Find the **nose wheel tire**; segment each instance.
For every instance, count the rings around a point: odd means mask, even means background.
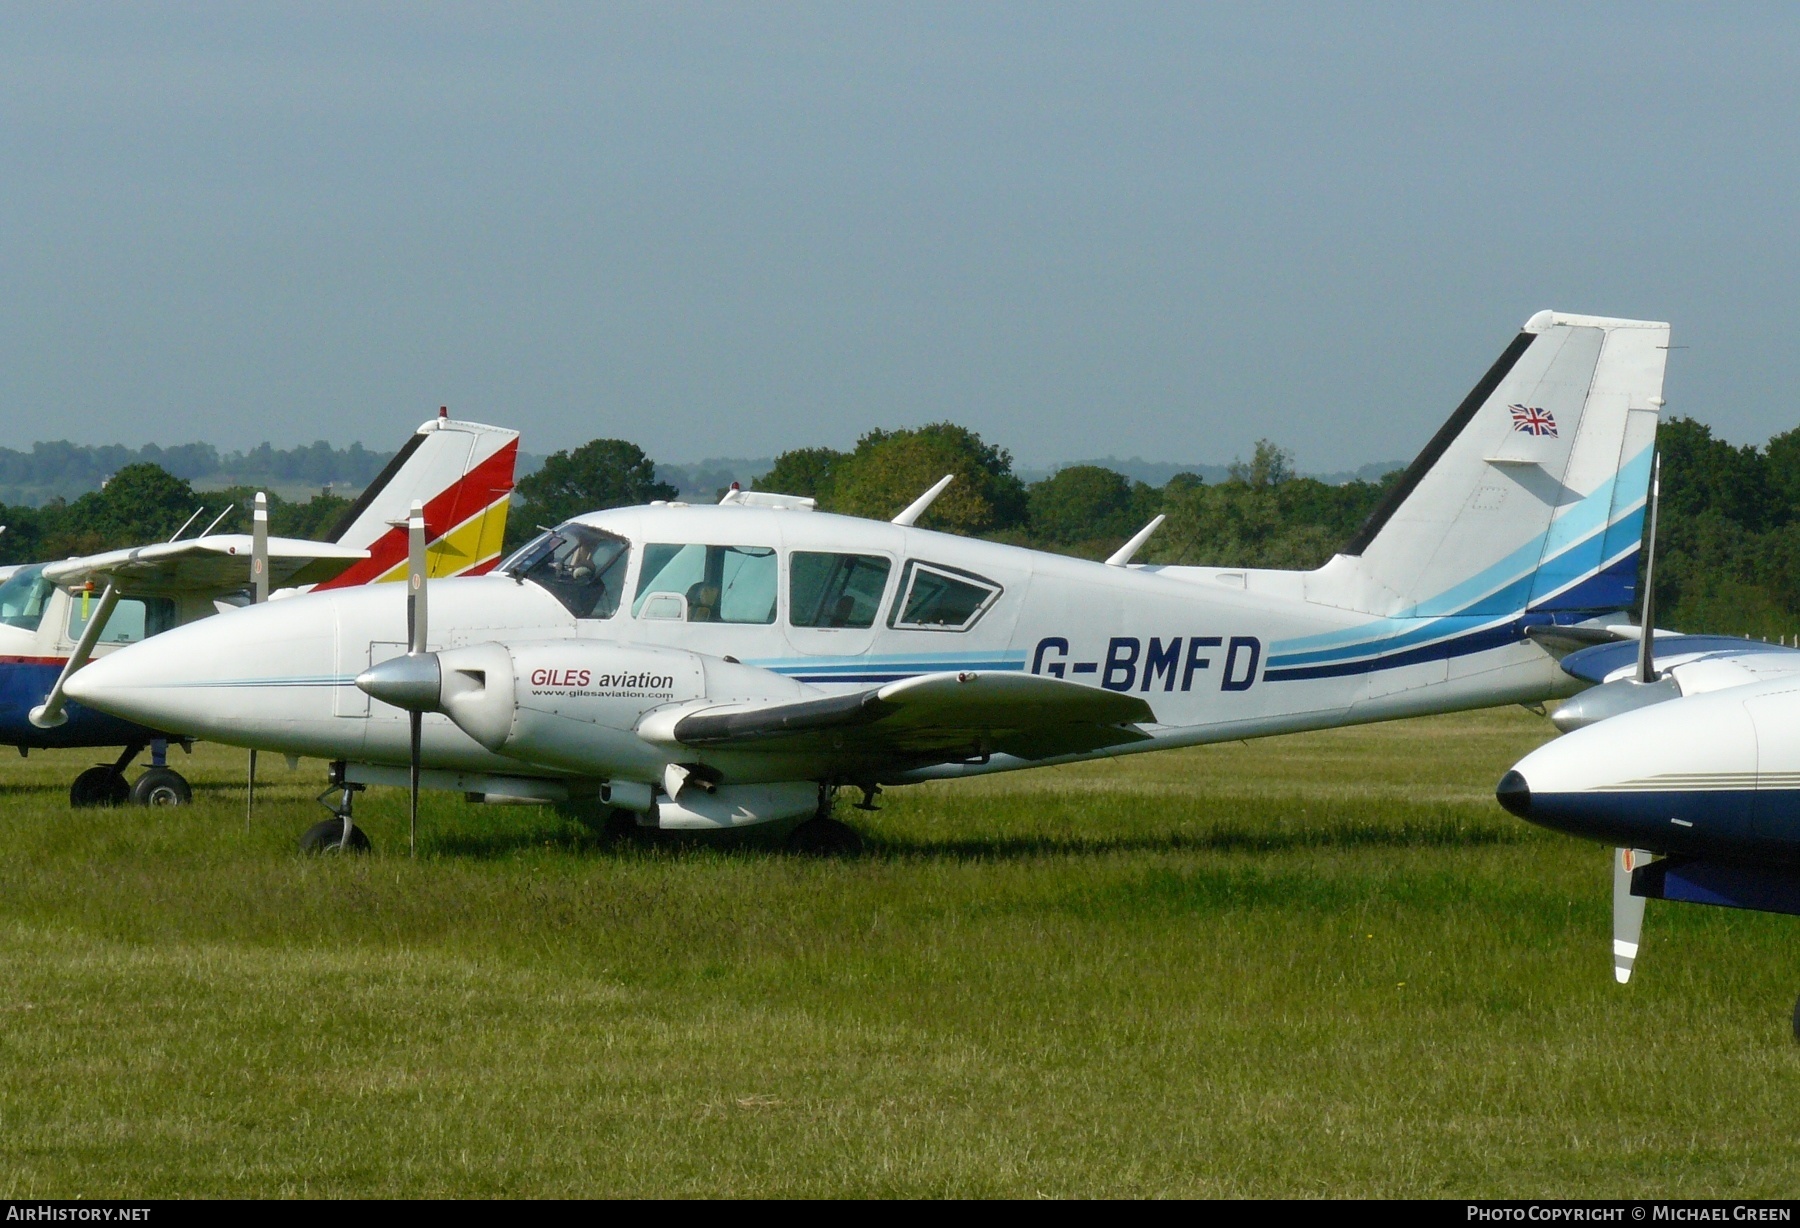
[[[859,834],[851,827],[834,819],[818,817],[799,824],[789,836],[787,844],[789,851],[800,855],[830,857],[853,857],[863,852],[863,842]]]
[[[360,827],[352,826],[349,835],[348,847],[344,843],[344,820],[340,818],[331,818],[315,824],[302,835],[299,845],[301,852],[311,854],[331,854],[340,852],[367,853],[372,849],[370,840]]]
[[[71,807],[79,809],[122,805],[129,799],[130,788],[120,772],[109,766],[96,766],[81,772],[72,783],[69,794]]]
[[[151,768],[142,773],[131,786],[129,792],[129,800],[135,804],[154,807],[186,805],[192,802],[191,787],[184,777],[169,768]]]

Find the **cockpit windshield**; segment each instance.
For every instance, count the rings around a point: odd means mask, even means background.
[[[576,618],[610,618],[620,606],[629,554],[629,543],[624,539],[596,528],[571,522],[544,534],[519,550],[502,566],[502,573],[534,582],[553,594]]]
[[[0,624],[35,631],[39,626],[54,588],[53,584],[43,576],[44,565],[38,564],[21,568],[0,585]]]

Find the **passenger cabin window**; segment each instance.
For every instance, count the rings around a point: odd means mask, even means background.
[[[55,586],[43,576],[43,564],[20,568],[0,586],[0,624],[36,632]]]
[[[644,547],[644,559],[633,607],[633,616],[651,620],[752,624],[769,624],[774,622],[778,583],[776,552],[770,547],[681,544],[649,544]]]
[[[501,567],[504,574],[536,583],[552,594],[578,619],[602,619],[612,617],[621,605],[630,545],[625,539],[590,526],[569,523],[539,537],[521,549]]]
[[[794,552],[790,557],[790,624],[797,627],[850,628],[864,629],[873,627],[891,567],[890,561],[883,556],[810,552]]]
[[[1003,591],[999,585],[975,575],[945,566],[914,561],[908,564],[903,574],[899,596],[890,615],[889,625],[895,628],[958,631],[972,627]]]
[[[172,599],[120,597],[96,642],[104,644],[124,644],[135,643],[173,627],[175,623],[175,605]],[[79,594],[72,596],[67,635],[73,641],[78,641],[88,625],[89,617],[98,613],[99,599],[97,595],[91,599],[85,616]]]

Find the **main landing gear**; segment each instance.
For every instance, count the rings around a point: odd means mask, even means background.
[[[363,853],[371,851],[372,845],[365,832],[353,824],[352,813],[354,796],[365,787],[359,784],[343,782],[335,771],[336,781],[316,799],[334,816],[310,827],[300,838],[299,846],[301,851],[308,854]]]
[[[77,776],[70,788],[70,806],[77,809],[120,806],[128,802],[148,806],[186,805],[192,802],[192,788],[181,774],[166,766],[168,740],[159,738],[146,743],[127,745],[115,763],[97,765],[84,771]],[[126,772],[132,762],[148,746],[152,753],[152,764],[133,782],[127,783]]]
[[[820,816],[801,822],[789,835],[787,845],[790,852],[810,856],[841,857],[855,857],[863,851],[863,841],[855,829],[836,819]]]

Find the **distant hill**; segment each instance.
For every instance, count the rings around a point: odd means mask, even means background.
[[[0,504],[39,506],[59,498],[69,501],[98,488],[107,477],[130,463],[153,463],[203,489],[239,484],[264,485],[290,495],[296,491],[318,492],[329,483],[338,494],[363,488],[378,474],[393,452],[372,452],[356,442],[340,450],[323,441],[291,449],[274,449],[268,442],[244,452],[219,453],[211,444],[193,443],[167,447],[151,444],[135,449],[120,445],[77,445],[64,441],[35,443],[28,452],[0,447]]]
[[[1155,462],[1136,457],[1125,459],[1110,457],[1066,462],[1041,470],[1019,469],[1019,475],[1028,483],[1043,479],[1061,469],[1079,465],[1092,465],[1110,469],[1136,481],[1160,488],[1178,473],[1195,473],[1209,484],[1223,483],[1229,476],[1229,465],[1209,464],[1198,462]],[[1375,481],[1396,469],[1404,468],[1407,461],[1385,461],[1366,464],[1356,469],[1326,473],[1303,473],[1299,476],[1310,477],[1330,485],[1339,485],[1353,480]]]

